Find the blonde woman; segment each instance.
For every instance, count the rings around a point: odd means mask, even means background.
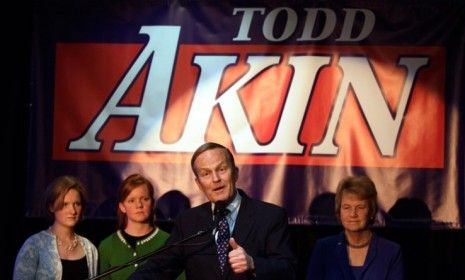
[[[378,211],[377,200],[377,192],[374,184],[371,179],[365,176],[344,178],[339,184],[336,193],[336,214],[343,227],[343,231],[339,234],[321,239],[316,242],[308,267],[307,279],[333,280],[354,280],[373,279],[400,280],[404,279],[401,249],[399,245],[393,242],[377,236],[370,228]]]

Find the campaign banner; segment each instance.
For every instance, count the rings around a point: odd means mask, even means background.
[[[367,175],[376,183],[381,210],[376,225],[398,225],[400,220],[411,224],[456,228],[463,227],[465,212],[464,157],[463,140],[465,9],[463,3],[428,1],[409,4],[355,1],[337,3],[303,2],[223,1],[219,4],[207,1],[128,1],[115,5],[91,1],[37,1],[34,8],[32,54],[31,122],[27,215],[40,216],[40,195],[52,178],[65,174],[75,175],[83,180],[89,189],[90,201],[86,215],[95,218],[113,218],[117,207],[116,192],[120,182],[129,175],[138,171],[151,179],[160,205],[167,194],[178,191],[194,206],[207,201],[195,184],[189,161],[194,150],[206,141],[219,142],[232,150],[239,168],[238,186],[252,197],[282,206],[288,211],[290,224],[325,224],[338,223],[334,216],[334,193],[340,179],[353,175]]]

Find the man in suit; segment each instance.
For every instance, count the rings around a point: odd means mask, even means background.
[[[194,153],[191,160],[191,166],[195,176],[195,182],[210,202],[203,204],[185,211],[179,215],[175,222],[171,235],[167,242],[168,249],[150,259],[134,273],[130,279],[173,279],[184,269],[187,280],[232,279],[236,280],[255,279],[261,280],[284,279],[288,280],[295,279],[295,259],[290,247],[287,220],[287,215],[284,209],[272,204],[250,198],[241,190],[237,189],[236,184],[238,177],[238,171],[232,154],[227,148],[219,144],[209,142],[200,146]],[[230,235],[225,267],[220,268],[219,251],[220,235],[217,225],[224,215]],[[208,230],[206,234],[198,233],[205,229],[211,229],[214,224],[215,230]]]

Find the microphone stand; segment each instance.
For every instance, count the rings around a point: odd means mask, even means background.
[[[145,260],[152,256],[165,251],[173,247],[177,246],[197,237],[202,235],[213,230],[216,226],[214,225],[206,229],[202,230],[201,230],[196,233],[181,240],[177,242],[172,244],[166,245],[157,250],[153,251],[141,256],[121,265],[113,267],[102,273],[93,277],[86,279],[88,280],[92,280],[99,279],[122,269],[131,265]]]

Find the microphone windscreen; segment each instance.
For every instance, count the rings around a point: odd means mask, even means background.
[[[223,213],[226,207],[227,206],[225,201],[216,201],[214,205],[214,209],[213,213],[215,216],[220,215]]]

